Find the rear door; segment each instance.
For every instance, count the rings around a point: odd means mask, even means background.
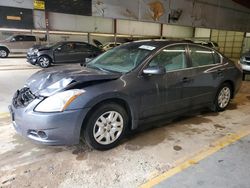
[[[87,60],[86,58],[93,58],[95,56],[95,52],[92,47],[92,46],[86,43],[76,43],[76,58],[78,59],[75,59],[79,62],[82,61],[80,62]]]
[[[192,68],[189,69],[188,72],[187,82],[183,82],[183,96],[186,100],[190,100],[190,105],[195,106],[204,105],[213,101],[213,95],[218,85],[221,81],[223,77],[223,72],[224,72],[222,63],[222,59],[220,55],[212,49],[196,45],[188,44],[188,53]]]

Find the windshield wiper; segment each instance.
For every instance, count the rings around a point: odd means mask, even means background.
[[[122,73],[122,72],[109,69],[108,69],[101,67],[96,66],[88,64],[87,63],[85,67],[89,68],[93,68],[94,69],[103,71],[107,72],[116,73]]]

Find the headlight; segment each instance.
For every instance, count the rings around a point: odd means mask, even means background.
[[[35,50],[31,50],[31,54],[34,55],[38,53],[40,51],[37,49],[33,49]]]
[[[85,92],[85,90],[75,89],[71,90],[69,90],[55,94],[47,98],[41,102],[36,106],[35,111],[40,112],[61,112],[65,110],[78,96]]]
[[[245,58],[243,57],[241,57],[238,62],[242,64],[244,64]]]

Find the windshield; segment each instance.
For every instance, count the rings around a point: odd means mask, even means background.
[[[48,47],[52,47],[56,45],[56,43],[48,43],[50,44],[46,44],[43,46]]]
[[[130,43],[132,44],[123,45],[119,47],[110,50],[99,56],[87,64],[87,67],[97,68],[102,70],[102,69],[110,71],[120,72],[121,73],[125,73],[129,72],[138,66],[145,58],[147,56],[153,51],[156,47],[149,45],[144,45],[140,43]]]

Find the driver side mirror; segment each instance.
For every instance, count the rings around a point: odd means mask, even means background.
[[[149,75],[162,75],[166,73],[166,71],[165,67],[161,66],[151,66],[153,67],[149,67],[143,70],[143,73]]]

